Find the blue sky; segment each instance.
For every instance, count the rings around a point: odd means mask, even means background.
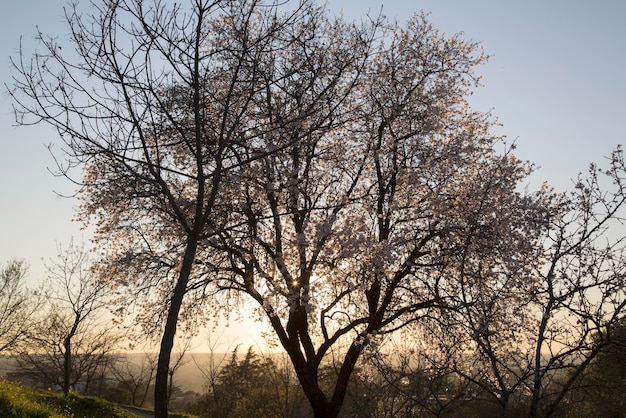
[[[418,1],[396,0],[329,0],[329,8],[337,11],[342,8],[347,19],[358,19],[369,11],[376,13],[383,7],[383,13],[401,20],[422,9],[430,14],[430,21],[446,34],[464,32],[465,38],[480,42],[492,59],[479,70],[485,87],[478,90],[471,101],[478,110],[492,110],[503,125],[500,132],[512,139],[517,138],[519,157],[536,162],[542,168],[532,181],[537,183],[545,178],[560,189],[570,186],[569,180],[585,169],[590,161],[600,161],[618,144],[626,141],[622,120],[626,119],[626,83],[623,72],[626,67],[626,3],[620,0],[575,1],[565,0],[512,2],[483,0],[430,0]],[[47,169],[55,164],[44,145],[56,142],[55,133],[45,126],[14,128],[9,97],[3,94],[0,116],[0,263],[14,257],[26,258],[31,263],[31,280],[36,281],[44,275],[41,259],[54,256],[57,241],[67,243],[72,236],[87,241],[89,235],[80,231],[80,225],[71,221],[75,200],[57,197],[54,191],[70,195],[74,188],[69,182],[52,176]],[[10,84],[9,56],[16,56],[21,36],[27,49],[32,48],[37,25],[45,33],[62,37],[67,33],[62,16],[63,1],[43,0],[22,0],[5,3],[0,19],[0,81]]]

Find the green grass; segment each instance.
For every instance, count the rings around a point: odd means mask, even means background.
[[[66,397],[59,393],[38,390],[0,379],[0,417],[5,418],[137,418],[133,414],[108,401],[95,397],[80,396],[73,393]],[[173,418],[195,418],[191,415],[176,412],[168,414]],[[152,411],[139,408],[131,408],[139,411],[148,412]]]
[[[132,418],[136,416],[121,409],[114,404],[95,397],[83,397],[71,393],[67,398],[61,394],[37,390],[12,383],[0,379],[0,416],[8,418],[104,418]]]

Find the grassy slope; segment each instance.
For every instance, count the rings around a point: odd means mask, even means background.
[[[0,417],[7,418],[63,418],[70,417],[77,418],[81,417],[88,418],[135,418],[136,416],[112,403],[95,397],[84,397],[72,394],[66,398],[61,394],[37,390],[12,383],[0,380]],[[171,414],[171,416],[183,417],[187,415]]]

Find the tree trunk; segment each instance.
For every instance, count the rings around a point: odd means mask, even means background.
[[[154,404],[155,418],[168,418],[168,388],[169,366],[177,327],[178,317],[189,279],[197,246],[195,240],[188,245],[183,262],[177,283],[173,291],[166,322],[161,342],[157,366],[155,382],[155,395]]]
[[[335,418],[339,416],[347,390],[349,380],[354,370],[355,365],[361,351],[354,343],[346,355],[338,376],[333,394],[330,400],[324,395],[317,385],[303,384],[301,379],[301,385],[313,410],[314,418]],[[309,375],[309,381],[317,381],[312,375]]]
[[[312,407],[315,418],[337,418],[339,415],[341,409],[341,405],[338,407],[332,403],[327,401],[321,402],[316,402],[309,400]]]
[[[175,337],[179,312],[181,307],[187,281],[188,280],[184,280],[184,284],[181,283],[181,279],[179,279],[173,295],[167,318],[165,327],[161,342],[155,381],[155,397],[154,401],[155,413],[155,418],[168,418],[168,387],[169,365]]]
[[[71,337],[67,336],[64,341],[64,345],[65,353],[64,351],[63,374],[63,391],[65,396],[69,395],[70,390],[71,368]]]

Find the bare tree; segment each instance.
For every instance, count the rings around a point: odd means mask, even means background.
[[[33,323],[32,319],[34,314],[40,308],[40,301],[38,297],[37,291],[33,292],[25,287],[25,280],[28,270],[26,262],[23,260],[14,259],[7,262],[5,266],[0,266],[0,352],[10,351],[16,348],[23,339]]]
[[[28,374],[41,376],[43,381],[60,385],[66,395],[81,380],[87,388],[96,374],[103,374],[101,367],[108,365],[111,356],[121,338],[112,327],[105,324],[99,316],[106,313],[107,288],[105,284],[96,280],[89,270],[90,267],[87,252],[71,243],[66,249],[59,247],[59,256],[47,265],[48,280],[46,294],[46,304],[40,313],[39,322],[28,331],[28,343],[20,353],[19,360]]]
[[[117,381],[120,386],[128,393],[132,406],[144,407],[148,396],[153,383],[157,360],[157,357],[151,353],[146,352],[136,355],[129,354],[123,359],[115,363],[111,369],[112,375]]]
[[[532,395],[529,416],[552,416],[567,394],[588,366],[606,346],[620,342],[614,333],[626,313],[626,293],[624,278],[626,266],[626,237],[621,230],[626,214],[626,168],[622,151],[620,147],[609,157],[609,165],[605,170],[591,163],[587,177],[579,176],[573,191],[560,197],[551,216],[546,239],[546,266],[541,271],[541,284],[536,293],[536,305],[540,313],[532,354],[533,372],[530,387]]]
[[[438,367],[433,358],[434,356],[442,363],[447,364],[444,360],[446,353],[438,348],[433,342],[438,336],[424,336],[420,325],[406,328],[394,338],[388,339],[378,351],[369,353],[361,367],[364,380],[371,383],[364,397],[369,399],[376,407],[376,416],[385,417],[399,417],[428,416],[439,417],[464,415],[459,411],[467,402],[466,398],[472,389],[471,383],[461,378],[450,368]]]
[[[603,170],[592,164],[587,176],[579,176],[573,191],[561,194],[545,189],[546,204],[535,221],[540,227],[528,251],[516,251],[517,262],[506,266],[483,263],[474,266],[465,264],[466,280],[459,309],[437,318],[429,332],[439,350],[430,358],[435,367],[454,372],[471,383],[483,394],[500,405],[503,416],[508,416],[514,407],[531,417],[554,415],[563,404],[587,368],[606,347],[616,343],[614,331],[626,313],[626,295],[624,288],[625,249],[622,228],[626,199],[624,180],[626,172],[622,152],[619,147],[609,158],[609,167]],[[441,353],[449,353],[440,362]]]
[[[192,360],[202,374],[205,382],[207,392],[212,394],[214,404],[219,405],[221,401],[217,388],[219,381],[220,372],[228,360],[228,352],[231,351],[232,344],[230,343],[226,344],[225,348],[221,349],[221,353],[216,350],[222,345],[221,339],[222,335],[214,336],[213,332],[208,332],[205,339],[208,350],[208,363],[202,362],[193,353],[191,356]]]
[[[190,361],[189,352],[192,348],[192,336],[188,334],[178,339],[176,346],[176,351],[173,359],[170,363],[170,366],[168,372],[168,405],[175,391],[180,389],[174,384],[174,376],[179,369]]]

